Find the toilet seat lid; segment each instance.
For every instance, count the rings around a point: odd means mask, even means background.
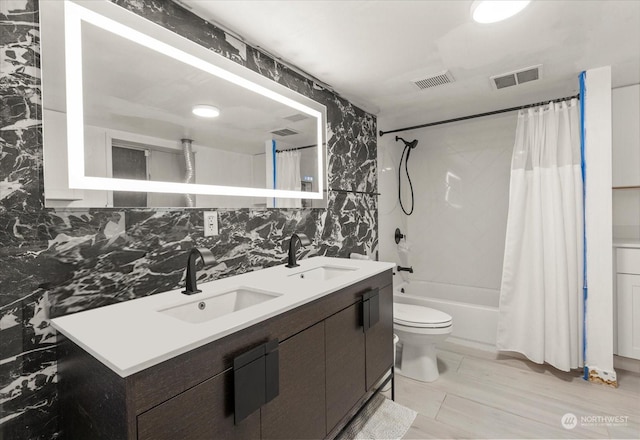
[[[444,312],[423,306],[396,303],[394,306],[394,321],[398,324],[413,327],[421,327],[440,328],[450,326],[452,323],[452,317]]]

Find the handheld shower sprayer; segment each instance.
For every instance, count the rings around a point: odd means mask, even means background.
[[[395,141],[401,140],[405,144],[404,149],[401,158],[399,166],[398,175],[398,197],[401,208],[403,212],[407,215],[412,215],[414,208],[414,196],[412,183],[409,175],[408,168],[408,162],[410,155],[411,150],[415,148],[418,143],[418,139],[414,139],[413,141],[408,141],[396,135]],[[403,204],[401,196],[401,171],[403,159],[405,164],[405,170],[406,174],[409,184],[411,192],[411,207],[409,211],[406,210]]]
[[[413,141],[407,141],[402,138],[398,136],[397,135],[395,139],[396,141],[401,140],[405,145],[405,147],[412,149],[416,148],[416,147],[418,143],[418,139],[414,139]]]

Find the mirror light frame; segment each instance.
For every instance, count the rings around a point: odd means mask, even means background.
[[[65,37],[66,112],[67,122],[68,176],[69,188],[75,189],[148,192],[210,195],[316,199],[323,199],[325,178],[323,134],[326,116],[321,112],[273,90],[280,88],[305,99],[309,99],[212,51],[208,51],[212,57],[217,57],[216,62],[234,70],[243,69],[258,80],[269,87],[266,87],[148,35],[69,0],[64,0]],[[81,27],[82,21],[86,22],[155,51],[295,109],[317,119],[318,181],[317,190],[312,192],[284,190],[169,182],[86,176],[85,171],[84,144],[84,128],[82,74],[82,50]],[[107,1],[98,3],[94,1],[92,7],[107,11],[116,8],[145,21],[147,26],[154,26],[165,36],[175,39],[176,36],[192,45],[205,49],[195,43]]]

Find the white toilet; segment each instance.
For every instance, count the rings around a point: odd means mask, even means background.
[[[419,381],[428,382],[435,381],[439,376],[436,352],[436,344],[445,340],[452,331],[452,317],[444,312],[422,306],[398,303],[394,304],[394,332],[399,338],[402,345],[401,365],[397,372],[402,375]]]

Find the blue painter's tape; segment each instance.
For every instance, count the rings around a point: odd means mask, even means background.
[[[580,138],[581,160],[581,166],[583,185],[583,301],[583,358],[586,364],[586,347],[587,343],[586,336],[586,316],[588,291],[587,276],[587,251],[586,228],[586,173],[585,150],[585,112],[586,90],[585,82],[586,78],[586,72],[582,71],[580,75]],[[585,365],[584,377],[586,381],[588,378],[588,369]]]

